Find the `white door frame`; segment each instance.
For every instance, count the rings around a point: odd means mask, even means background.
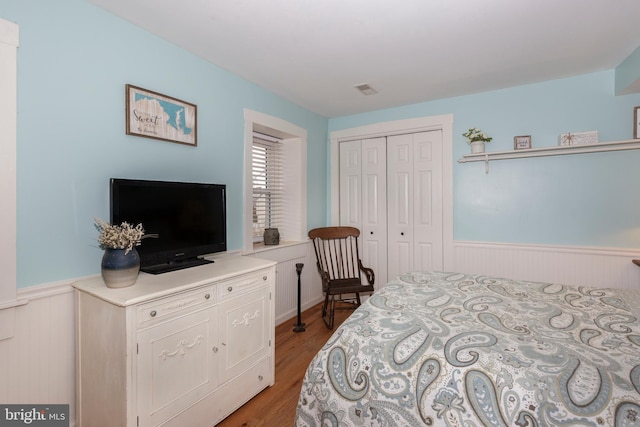
[[[443,261],[444,271],[453,271],[453,152],[452,147],[453,114],[442,115],[416,118],[372,124],[354,128],[330,132],[330,167],[331,225],[339,225],[339,142],[343,141],[426,131],[433,130],[442,130],[443,134],[442,166],[443,178]]]
[[[17,24],[0,18],[0,91],[3,95],[0,99],[0,192],[5,206],[0,213],[0,230],[3,237],[0,242],[0,270],[4,272],[0,282],[0,340],[12,337],[14,333],[15,317],[15,307],[26,304],[27,300],[17,301],[17,257],[16,253],[17,183],[16,172],[17,164],[17,50],[19,43],[19,28]]]

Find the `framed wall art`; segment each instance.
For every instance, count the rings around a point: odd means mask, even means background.
[[[634,108],[634,122],[633,135],[633,139],[640,139],[640,113],[639,115],[640,110],[640,106]]]
[[[126,89],[126,134],[151,138],[189,145],[197,147],[197,106],[193,104],[155,92],[127,84]]]
[[[525,136],[515,136],[514,139],[514,148],[515,150],[524,149],[530,149],[531,147],[531,138],[530,134]]]

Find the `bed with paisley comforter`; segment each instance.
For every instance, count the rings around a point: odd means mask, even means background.
[[[466,427],[495,426],[640,426],[640,293],[616,289],[601,289],[519,281],[461,274],[416,272],[400,276],[375,293],[339,327],[308,367],[300,393],[295,422],[295,426],[462,426]]]

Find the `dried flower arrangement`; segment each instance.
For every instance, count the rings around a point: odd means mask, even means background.
[[[105,222],[100,219],[94,219],[96,228],[100,234],[98,240],[101,249],[125,249],[125,254],[129,253],[134,247],[140,245],[141,241],[144,236],[144,229],[141,223],[135,226],[135,227],[125,221],[120,225],[112,225]]]
[[[466,132],[461,135],[467,138],[467,143],[470,144],[473,142],[479,141],[486,142],[490,142],[493,138],[488,136],[479,129],[473,128],[471,128]]]

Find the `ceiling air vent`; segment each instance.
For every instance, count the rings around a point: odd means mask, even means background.
[[[370,85],[365,83],[366,84],[361,84],[353,86],[363,94],[366,95],[372,95],[378,93],[375,89],[373,89]]]

